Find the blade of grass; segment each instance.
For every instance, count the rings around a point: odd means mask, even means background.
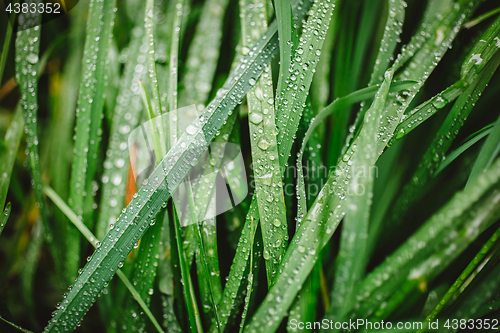
[[[0,61],[0,85],[1,87],[3,76],[3,75],[9,52],[11,42],[12,32],[13,32],[12,28],[16,21],[17,15],[18,14],[14,11],[15,12],[10,13],[9,21],[7,23],[6,31],[5,33],[3,46]],[[18,0],[11,2],[12,6],[14,6],[17,2],[18,4]]]
[[[9,325],[17,330],[21,332],[28,333],[33,333],[33,332],[23,328],[11,322],[0,316],[0,320]]]
[[[129,170],[129,153],[127,149],[127,140],[131,130],[136,127],[143,110],[143,106],[140,91],[140,80],[146,77],[147,66],[140,66],[139,60],[145,58],[147,50],[147,45],[144,36],[144,29],[136,26],[132,31],[132,39],[129,45],[130,53],[121,81],[113,115],[113,119],[110,131],[109,144],[104,163],[104,172],[102,178],[102,188],[101,209],[96,228],[96,236],[102,240],[109,229],[109,225],[115,222],[125,204],[124,197],[126,182]]]
[[[336,300],[332,305],[327,316],[341,322],[352,307],[354,302],[355,291],[354,286],[362,279],[367,259],[366,249],[368,233],[368,225],[373,192],[373,168],[378,156],[374,142],[376,142],[379,124],[378,120],[382,114],[394,72],[386,71],[385,79],[379,89],[372,105],[366,113],[363,127],[357,140],[360,144],[351,159],[352,163],[349,171],[350,175],[350,183],[347,191],[345,217],[342,229],[339,253],[337,261],[333,289],[331,298]]]
[[[195,34],[189,48],[186,64],[185,72],[181,86],[185,87],[180,92],[179,102],[181,107],[193,104],[200,104],[205,105],[212,86],[215,74],[221,46],[223,22],[225,11],[229,1],[227,0],[208,0],[204,5],[200,20],[197,25]]]
[[[277,89],[278,92],[283,92],[284,86],[290,75],[290,67],[292,56],[292,13],[290,0],[274,0],[274,5],[277,23],[278,23],[278,31],[280,55],[280,64]],[[251,30],[243,36],[244,43],[243,41],[244,47],[248,48],[248,42],[251,37]],[[242,30],[245,30],[243,26],[245,26],[245,17],[242,17]],[[260,34],[255,34],[254,41]],[[245,29],[252,30],[248,25]],[[265,8],[261,9],[265,12]],[[268,16],[264,16],[264,20]],[[245,44],[245,39],[247,40]]]
[[[101,244],[88,228],[84,225],[73,210],[63,201],[53,189],[46,185],[44,185],[43,189],[45,193],[60,210],[64,213],[71,223],[72,223],[94,248],[100,248]],[[163,331],[148,307],[142,299],[139,293],[128,279],[125,274],[118,269],[116,272],[121,281],[125,284],[127,288],[136,300],[158,331],[159,332],[163,332]],[[60,306],[64,308],[64,304]]]
[[[451,163],[459,156],[468,149],[483,138],[487,136],[492,133],[492,128],[488,128],[481,132],[464,143],[459,147],[449,154],[446,157],[442,162],[436,171],[436,176]]]
[[[485,257],[494,245],[500,236],[500,227],[493,234],[490,238],[483,246],[473,259],[467,266],[457,279],[451,286],[446,293],[436,305],[430,314],[426,317],[426,321],[429,320],[433,320],[445,306],[449,304],[449,302],[452,297],[462,286],[479,264],[481,263],[481,266],[485,266],[481,262]],[[489,257],[491,260],[491,255]]]
[[[461,79],[432,98],[421,104],[407,113],[396,129],[396,134],[387,145],[390,146],[406,135],[438,111],[453,101],[463,93],[468,85],[464,79]]]
[[[490,166],[498,155],[500,151],[500,116],[495,123],[493,127],[490,134],[484,143],[475,162],[467,183],[468,184],[475,178],[480,174],[486,171]]]
[[[96,155],[99,144],[104,100],[103,96],[106,73],[106,61],[112,34],[111,30],[114,18],[115,1],[104,2],[92,0],[90,4],[84,52],[82,63],[83,68],[77,105],[77,115],[73,162],[70,182],[69,205],[83,221],[90,225],[88,207],[89,203],[86,198],[93,191],[87,192],[92,183],[97,162]],[[80,236],[78,232],[72,225],[68,225],[67,238],[66,279],[72,283],[80,266]]]
[[[169,214],[162,210],[150,223],[150,227],[141,239],[138,256],[137,256],[131,282],[135,287],[141,298],[149,309],[151,302],[151,297],[154,292],[154,283],[157,272],[161,235],[163,228],[164,214]],[[120,328],[125,332],[130,332],[145,331],[146,327],[146,319],[141,314],[139,305],[131,298],[125,308],[126,321]]]
[[[466,23],[465,23],[463,27],[469,29],[473,27],[482,22],[490,17],[495,15],[498,13],[500,13],[500,7],[499,7],[481,15],[474,19]]]
[[[0,236],[2,232],[8,219],[10,215],[11,209],[11,204],[10,202],[5,205],[5,208],[2,215],[0,219]]]
[[[12,118],[11,123],[6,133],[3,142],[5,146],[1,148],[3,157],[0,161],[0,168],[3,172],[0,178],[0,209],[4,208],[12,172],[17,153],[23,133],[24,124],[23,113],[20,103],[16,108],[16,110]]]
[[[270,66],[265,66],[263,76],[257,81],[252,81],[253,86],[247,94],[249,129],[252,157],[252,167],[254,171],[255,191],[263,236],[263,256],[265,260],[267,281],[270,286],[288,244],[288,236],[283,189],[280,185],[281,177],[278,150],[275,129],[276,129],[272,79]],[[251,1],[241,0],[240,5],[240,15],[242,22],[242,50],[246,50],[256,41],[256,36],[260,36],[267,28],[265,4],[261,1]],[[288,20],[278,25],[278,35],[282,25],[290,25],[291,11],[286,12]],[[281,51],[281,55],[289,55],[286,51]],[[290,7],[289,1],[282,5]],[[282,71],[288,74],[288,69]],[[292,49],[288,47],[288,52]]]
[[[50,247],[57,272],[62,272],[62,264],[61,245],[58,240],[53,238],[53,229],[47,218],[45,205],[43,197],[38,145],[39,141],[37,125],[38,111],[38,78],[37,76],[41,30],[40,26],[35,25],[40,22],[40,15],[33,15],[21,13],[18,19],[27,22],[33,20],[34,27],[18,31],[16,41],[16,81],[18,82],[21,93],[21,100],[20,107],[23,111],[26,136],[28,161],[31,178],[31,184],[34,191],[41,218],[44,225],[44,230],[45,238]]]

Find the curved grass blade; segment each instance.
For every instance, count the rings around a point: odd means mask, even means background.
[[[2,232],[8,219],[10,215],[11,209],[11,204],[10,202],[6,205],[0,220],[0,236]]]
[[[254,170],[255,188],[263,238],[263,256],[265,260],[267,281],[270,286],[279,266],[279,264],[288,244],[288,236],[283,189],[281,185],[281,176],[276,135],[275,113],[273,93],[272,76],[269,66],[265,66],[263,74],[258,81],[252,81],[253,86],[247,94],[249,129],[252,157],[252,169]],[[257,39],[253,36],[260,36],[267,28],[265,17],[267,17],[265,2],[259,1],[251,1],[241,0],[240,5],[240,16],[242,20],[242,50],[246,50]],[[288,12],[288,20],[283,25],[290,25],[291,12]],[[278,27],[278,34],[280,30],[281,23]],[[291,6],[285,2],[284,6]]]
[[[436,176],[451,163],[459,156],[464,152],[471,147],[476,143],[485,137],[491,134],[492,130],[493,129],[489,126],[491,128],[488,128],[482,131],[478,134],[466,142],[456,149],[445,158],[436,171]]]
[[[481,15],[474,19],[464,24],[464,28],[465,28],[469,29],[482,22],[490,17],[496,15],[494,14],[500,13],[500,7],[499,7]]]
[[[331,298],[336,300],[329,309],[329,316],[334,317],[336,321],[343,321],[345,316],[353,306],[355,291],[354,286],[363,276],[367,260],[366,255],[366,250],[368,234],[368,225],[373,192],[373,167],[378,157],[375,143],[377,139],[378,128],[379,124],[378,120],[382,115],[392,78],[394,73],[388,70],[385,75],[385,79],[379,89],[372,105],[365,115],[363,127],[357,140],[359,148],[355,151],[351,159],[352,163],[349,171],[350,175],[350,181],[347,193],[345,217],[342,229],[339,253],[337,261],[333,289]]]
[[[43,188],[45,193],[67,217],[94,248],[98,248],[101,244],[88,228],[83,224],[76,214],[57,194],[53,189],[46,185]],[[139,304],[143,310],[151,320],[158,332],[163,332],[160,326],[146,304],[143,301],[139,293],[121,270],[118,269],[116,273]]]
[[[90,213],[92,209],[92,198],[86,199],[92,192],[92,182],[95,174],[97,159],[97,150],[99,145],[104,101],[103,95],[107,74],[107,55],[110,46],[114,16],[115,1],[102,1],[92,0],[90,6],[84,52],[82,63],[83,68],[77,107],[76,131],[74,149],[74,153],[70,184],[69,202],[70,206],[83,221],[90,225]],[[66,273],[67,280],[72,282],[80,265],[80,235],[73,225],[68,225],[67,242]]]
[[[102,188],[101,211],[96,228],[96,236],[102,240],[109,229],[109,225],[115,222],[125,204],[124,196],[129,168],[129,157],[127,140],[131,130],[137,126],[143,110],[143,106],[140,91],[140,80],[146,77],[147,70],[146,66],[140,66],[139,60],[145,58],[147,51],[147,46],[144,35],[144,29],[136,26],[132,31],[132,39],[129,45],[130,52],[121,82],[115,106],[110,134],[109,144],[104,163],[104,172],[102,178]]]
[[[439,313],[449,302],[453,295],[461,289],[463,285],[479,264],[484,268],[484,264],[481,262],[490,251],[500,236],[500,227],[494,233],[488,241],[484,245],[474,258],[468,265],[448,290],[441,300],[426,318],[426,320],[433,320]],[[491,259],[491,253],[486,259],[488,260]]]
[[[17,153],[23,133],[24,124],[23,113],[20,103],[16,108],[16,110],[12,118],[11,123],[6,133],[3,141],[4,145],[1,149],[3,158],[0,161],[0,169],[4,172],[0,178],[0,209],[3,209],[5,204],[12,172]]]
[[[247,56],[243,57],[238,66],[221,89],[217,97],[209,105],[196,121],[188,128],[179,141],[169,152],[151,175],[147,184],[143,185],[138,194],[127,207],[115,224],[115,228],[110,231],[83,270],[74,286],[63,301],[64,306],[59,309],[46,328],[46,332],[61,330],[69,330],[73,328],[95,300],[97,295],[112,277],[118,266],[147,229],[151,217],[157,214],[160,209],[190,170],[191,164],[197,161],[223,124],[228,116],[251,86],[251,79],[256,80],[261,73],[263,66],[268,63],[277,50],[276,24],[274,24],[254,46]],[[83,308],[77,315],[70,316],[67,312],[78,306]],[[95,281],[90,288],[92,278]]]
[[[493,162],[498,155],[500,151],[500,116],[491,129],[491,134],[489,135],[480,151],[472,170],[467,183],[469,183],[480,174],[486,171]]]
[[[396,135],[392,138],[388,144],[389,147],[409,133],[419,125],[429,118],[438,111],[457,98],[465,91],[467,85],[466,80],[462,79],[427,101],[421,104],[406,114],[404,118],[397,127],[396,131]]]
[[[28,333],[33,333],[33,332],[23,328],[11,322],[0,316],[0,320],[9,325],[17,330],[21,332]]]

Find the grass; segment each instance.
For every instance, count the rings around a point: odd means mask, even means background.
[[[61,17],[32,28],[20,28],[28,20],[24,12],[0,23],[0,167],[0,238],[0,332],[70,332],[316,332],[321,321],[412,322],[411,332],[433,331],[426,324],[439,319],[441,331],[448,319],[471,320],[478,323],[500,317],[500,265],[500,114],[497,110],[500,55],[500,21],[498,4],[491,0],[368,1],[155,0],[83,1]],[[146,160],[129,136],[139,125],[151,138],[151,160]],[[220,213],[224,192],[209,183],[221,180],[231,195],[231,206]],[[180,186],[190,195],[184,213],[175,197]],[[137,183],[133,173],[149,163],[146,181]],[[242,152],[236,156],[224,147],[234,143]],[[200,182],[193,178],[195,172],[209,175]],[[370,332],[364,324],[352,331]]]

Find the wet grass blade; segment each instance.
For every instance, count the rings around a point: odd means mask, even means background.
[[[129,58],[124,70],[114,110],[108,148],[104,165],[104,172],[101,180],[102,184],[101,212],[99,216],[96,228],[96,235],[99,239],[103,239],[109,228],[110,224],[114,223],[125,205],[124,195],[126,187],[126,181],[129,171],[129,163],[128,138],[132,129],[138,125],[143,109],[139,80],[144,79],[147,73],[147,66],[140,66],[139,60],[145,58],[147,50],[147,45],[145,39],[143,27],[134,27],[132,36]]]
[[[82,222],[76,214],[57,194],[53,189],[45,185],[44,188],[44,192],[65,215],[94,248],[98,248],[101,244],[98,240],[86,226]],[[160,326],[146,304],[145,304],[139,293],[128,279],[125,274],[118,269],[116,273],[120,279],[125,285],[135,299],[152,322],[158,332],[163,332]]]
[[[312,80],[315,68],[318,62],[324,40],[328,30],[330,21],[335,5],[335,1],[322,4],[313,4],[312,11],[303,29],[302,35],[292,57],[292,62],[289,70],[290,74],[288,79],[286,79],[282,91],[278,91],[276,101],[277,109],[276,114],[278,134],[278,149],[280,157],[280,165],[283,169],[287,165],[294,139],[292,139],[296,134],[304,105]]]
[[[9,52],[11,42],[12,32],[13,32],[12,28],[15,22],[16,22],[17,14],[15,11],[11,13],[9,20],[7,23],[6,31],[5,33],[3,46],[1,54],[0,63],[0,85],[1,87],[3,76],[3,75]],[[12,4],[13,5],[19,1],[13,1]]]
[[[169,214],[163,209],[150,223],[150,227],[141,239],[141,242],[136,260],[131,282],[148,308],[151,303],[151,297],[154,292],[154,284],[157,273],[157,269],[159,260],[159,253],[161,236],[163,228],[164,214]],[[141,308],[134,300],[135,296],[132,295],[125,309],[126,322],[120,328],[125,332],[145,331],[146,327],[146,318],[140,312]]]
[[[52,227],[47,219],[46,210],[43,197],[38,142],[39,144],[39,138],[37,126],[38,110],[38,71],[39,49],[41,30],[40,25],[35,27],[18,31],[16,39],[16,81],[18,82],[21,93],[21,99],[20,106],[23,111],[26,136],[28,160],[31,177],[31,183],[34,190],[36,199],[40,212],[40,216],[44,226],[44,231],[46,240],[50,246],[57,272],[62,272],[62,258],[61,251],[62,247],[58,238],[54,240]],[[42,18],[38,15],[28,18],[28,15],[22,14],[18,17],[22,20],[34,20],[35,24]]]
[[[500,151],[500,119],[499,117],[492,128],[491,127],[491,132],[482,147],[474,165],[468,180],[468,184],[475,178],[480,174],[486,171],[490,166],[498,155]]]
[[[430,314],[426,317],[426,321],[434,319],[445,306],[449,305],[451,299],[454,294],[458,292],[466,281],[476,268],[479,265],[484,266],[482,262],[485,257],[490,251],[500,236],[500,229],[497,229],[491,237],[483,246],[481,249],[456,280],[451,286],[446,293],[437,304]],[[487,258],[488,260],[491,259],[491,253]],[[467,281],[469,283],[471,281]]]
[[[103,2],[92,0],[89,9],[84,55],[82,62],[82,74],[77,105],[77,112],[76,129],[73,160],[70,184],[69,203],[73,211],[86,223],[90,225],[89,210],[91,210],[93,198],[86,199],[93,192],[91,188],[96,168],[97,160],[96,156],[99,145],[104,101],[103,97],[107,67],[106,61],[111,39],[111,32],[114,16],[115,1]],[[80,236],[78,232],[72,225],[68,225],[67,242],[66,273],[67,280],[72,282],[80,266]]]
[[[222,39],[223,20],[226,8],[228,4],[228,0],[209,0],[204,5],[200,20],[197,25],[195,34],[189,48],[186,64],[185,74],[182,80],[182,86],[184,87],[180,92],[179,102],[181,107],[193,104],[200,104],[204,105],[207,101],[212,85],[217,65]]]
[[[0,236],[2,232],[10,215],[11,209],[11,205],[12,204],[8,203],[7,204],[0,219]]]
[[[272,78],[270,66],[266,66],[260,80],[252,82],[253,86],[247,94],[249,129],[252,157],[252,167],[254,174],[257,201],[263,238],[263,254],[266,264],[266,274],[269,287],[275,275],[283,254],[288,244],[287,222],[285,212],[286,211],[283,190],[281,183],[281,173],[276,136],[276,126]],[[255,36],[260,36],[267,28],[265,4],[260,1],[246,1],[240,1],[240,16],[242,20],[242,49],[245,53],[256,40]],[[291,12],[287,11],[287,20],[283,25],[290,25]],[[290,46],[285,53],[289,56]],[[282,5],[290,7],[289,2]],[[280,45],[289,43],[283,43],[280,38]]]
[[[24,124],[23,113],[21,105],[18,105],[12,118],[11,123],[7,131],[3,140],[4,147],[0,148],[3,157],[0,161],[0,169],[3,170],[3,174],[0,178],[0,209],[4,208],[12,172],[16,156],[24,130]]]
[[[357,140],[358,147],[351,158],[352,163],[350,167],[350,183],[347,191],[345,215],[342,229],[339,253],[337,261],[332,296],[335,301],[329,311],[329,317],[334,317],[336,321],[343,321],[345,316],[353,306],[355,293],[354,285],[363,278],[367,257],[366,249],[368,234],[368,226],[373,193],[373,169],[378,156],[375,143],[377,139],[379,120],[383,112],[393,75],[392,71],[386,71],[385,79],[379,89],[372,105],[366,113],[362,129]]]
[[[407,113],[396,129],[396,134],[387,145],[390,146],[409,133],[418,126],[448,104],[452,102],[464,92],[467,86],[466,80],[461,79],[446,89],[429,100],[421,104]]]
[[[489,126],[476,135],[449,154],[445,158],[436,171],[436,176],[459,156],[472,146],[483,138],[491,134],[492,130],[491,125]]]

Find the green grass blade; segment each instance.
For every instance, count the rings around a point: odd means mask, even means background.
[[[491,129],[491,134],[489,135],[480,151],[469,177],[468,184],[475,178],[480,174],[486,171],[490,166],[498,155],[500,151],[500,118],[498,118],[494,125]]]
[[[350,180],[346,200],[346,214],[342,229],[340,246],[335,275],[332,297],[335,301],[329,311],[330,317],[334,317],[336,321],[343,321],[346,314],[351,308],[354,302],[355,291],[354,286],[362,278],[367,260],[366,248],[368,235],[368,225],[373,192],[373,169],[378,156],[374,142],[376,142],[379,124],[378,120],[382,115],[392,78],[394,72],[386,71],[385,79],[379,89],[372,105],[365,115],[363,127],[357,140],[358,146],[351,159],[352,163],[349,170]]]
[[[159,92],[157,76],[155,57],[155,40],[153,14],[154,16],[154,0],[147,0],[145,7],[145,30],[148,50],[147,61],[148,72],[152,90],[153,99],[151,103],[152,107],[152,114],[151,118],[157,117],[161,115],[160,93]],[[164,137],[163,133],[160,133],[160,137],[163,138]]]
[[[99,239],[103,239],[109,228],[110,224],[115,222],[125,204],[124,195],[126,188],[126,181],[129,171],[129,162],[128,139],[131,130],[137,126],[143,110],[139,80],[144,79],[147,73],[147,67],[140,64],[139,60],[145,58],[147,47],[144,36],[144,29],[136,26],[132,31],[132,39],[130,43],[130,50],[129,59],[124,70],[114,110],[108,148],[104,165],[104,172],[102,178],[102,188],[101,209],[96,228],[96,235]]]
[[[0,148],[3,157],[0,162],[0,169],[4,171],[1,178],[0,176],[0,209],[4,208],[12,172],[16,156],[23,133],[24,125],[23,113],[21,105],[18,105],[12,118],[11,123],[5,135],[4,141],[4,147]]]
[[[33,333],[33,332],[23,328],[11,322],[0,316],[0,320],[9,325],[13,328],[17,330],[18,331],[26,333]]]
[[[487,275],[481,283],[471,290],[458,308],[453,314],[452,317],[468,320],[472,318],[477,318],[476,314],[482,305],[486,302],[495,298],[494,293],[498,292],[500,284],[498,278],[498,274],[500,274],[500,265],[495,265],[487,274]]]
[[[499,7],[481,15],[474,19],[464,24],[464,28],[470,29],[471,28],[485,20],[492,16],[497,15],[495,14],[500,13],[500,7]]]
[[[396,130],[396,135],[391,140],[388,145],[391,146],[397,141],[402,138],[438,111],[461,95],[465,90],[467,86],[466,81],[462,79],[427,101],[421,104],[406,114],[404,118],[398,126]]]
[[[491,133],[492,133],[492,128],[485,129],[487,130],[482,131],[478,134],[469,140],[464,143],[459,147],[449,154],[446,157],[442,162],[436,171],[436,176],[451,163],[459,156],[468,149],[483,138]]]
[[[92,0],[90,6],[87,28],[84,55],[82,62],[83,67],[77,106],[76,135],[70,184],[69,203],[75,213],[83,220],[88,213],[88,202],[86,198],[92,191],[86,193],[93,181],[96,165],[96,153],[99,145],[104,100],[103,96],[106,73],[106,61],[111,39],[111,32],[114,16],[114,1],[103,2]],[[72,282],[80,265],[80,236],[78,232],[72,225],[68,225],[66,266],[67,280]]]
[[[10,202],[6,205],[0,220],[0,236],[2,232],[8,219],[10,215],[11,210],[11,206]]]
[[[461,287],[471,274],[481,262],[492,248],[500,236],[500,229],[497,229],[491,237],[483,246],[481,249],[456,280],[441,299],[441,300],[432,311],[426,318],[426,320],[433,320],[442,309],[447,305],[451,298]],[[491,259],[491,254],[488,258]]]
[[[279,46],[280,52],[280,65],[277,89],[278,93],[282,92],[287,81],[290,75],[290,68],[292,56],[292,42],[293,44],[292,35],[292,12],[290,2],[290,0],[275,0],[274,3],[276,18],[278,25]],[[250,32],[246,32],[247,36],[244,36],[244,39],[249,37]],[[261,34],[255,34],[254,40]],[[263,16],[264,20],[267,16]],[[244,26],[241,30],[245,30]],[[241,24],[245,25],[244,21]],[[246,28],[250,31],[249,27]],[[265,11],[265,8],[261,8]],[[245,20],[243,16],[242,20]],[[248,47],[248,45],[243,47]]]
[[[252,82],[253,86],[247,94],[249,127],[249,131],[252,155],[252,168],[254,172],[255,186],[263,239],[264,250],[263,254],[266,264],[266,273],[268,286],[270,286],[279,266],[279,264],[288,244],[288,236],[283,189],[281,185],[281,176],[278,149],[276,138],[275,112],[272,80],[270,66],[266,66],[260,80]],[[242,20],[242,30],[243,50],[247,49],[256,40],[255,36],[259,36],[266,30],[267,22],[263,18],[267,17],[265,4],[260,1],[240,1],[240,16]],[[288,11],[288,21],[285,20],[284,24],[290,24],[291,15]],[[283,6],[290,6],[286,2]]]
[[[54,203],[67,217],[79,231],[91,244],[94,248],[98,248],[101,244],[98,240],[92,233],[83,223],[76,214],[58,195],[53,189],[45,185],[43,189],[45,193]],[[158,323],[147,306],[142,299],[139,293],[128,279],[125,274],[118,269],[116,273],[139,304],[144,312],[145,312],[159,332],[163,332],[160,325]],[[62,307],[64,307],[63,303]]]
[[[472,72],[478,73],[488,64],[490,60],[498,51],[498,41],[500,37],[500,17],[498,17],[482,35],[480,40],[476,43],[464,61],[461,70],[461,77],[464,78],[468,76]]]
[[[303,106],[311,84],[315,68],[318,62],[325,36],[326,36],[333,10],[335,7],[335,1],[324,4],[313,4],[312,11],[303,29],[304,30],[297,48],[292,56],[293,60],[290,68],[291,72],[289,79],[285,81],[285,86],[281,92],[279,92],[276,101],[278,108],[276,114],[278,134],[278,149],[280,157],[280,166],[283,168],[287,164],[292,147],[293,142],[292,138],[295,136],[302,113]]]
[[[380,84],[384,79],[384,74],[389,66],[392,57],[400,36],[405,16],[405,9],[406,4],[401,0],[394,1],[390,0],[388,2],[388,12],[386,26],[381,42],[379,51],[371,77],[369,85]]]
[[[11,42],[12,32],[12,27],[16,21],[17,15],[17,13],[13,12],[10,16],[8,23],[7,21],[6,33],[5,33],[3,46],[1,54],[0,63],[0,86],[1,86],[3,75],[9,52]],[[19,1],[13,1],[12,4],[13,5]]]
[[[457,134],[482,92],[486,87],[494,73],[500,63],[500,54],[497,54],[467,87],[465,91],[458,98],[439,130],[436,136],[424,155],[417,169],[413,174],[411,183],[407,184],[404,188],[396,203],[393,212],[393,221],[399,220],[407,208],[410,202],[421,194],[422,186],[426,181],[435,176],[436,171]]]
[[[53,240],[53,230],[51,225],[47,219],[46,210],[43,197],[38,143],[39,143],[39,138],[37,126],[38,110],[38,79],[37,74],[38,68],[39,52],[41,29],[39,25],[35,27],[19,31],[16,40],[16,79],[19,85],[21,93],[21,108],[23,109],[27,148],[29,168],[32,180],[31,184],[34,190],[37,203],[40,210],[40,214],[44,227],[46,241],[49,243],[56,268],[60,273],[62,270],[62,265],[61,244],[56,244],[59,240]],[[35,24],[42,18],[38,15],[32,17],[28,15],[20,14],[19,20],[34,20]]]
[[[181,107],[193,104],[200,104],[204,105],[207,101],[215,74],[222,40],[222,28],[225,11],[228,4],[228,0],[208,0],[204,5],[200,20],[197,25],[195,34],[189,48],[186,64],[185,73],[181,84],[184,88],[180,92],[179,102]]]
[[[161,234],[163,229],[163,225],[165,210],[162,210],[150,223],[150,227],[141,239],[138,256],[137,256],[131,282],[148,308],[151,303],[151,297],[154,292],[154,283],[157,272],[160,244]],[[121,327],[122,331],[129,332],[144,331],[146,327],[146,319],[140,313],[140,306],[131,298],[128,304],[125,308],[125,315],[126,321]]]

